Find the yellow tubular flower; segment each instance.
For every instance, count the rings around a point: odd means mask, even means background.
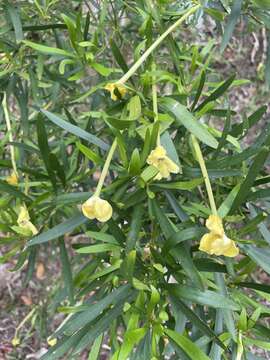
[[[105,90],[109,91],[111,95],[111,99],[114,101],[117,101],[118,99],[117,94],[115,94],[115,90],[117,89],[117,90],[121,96],[122,99],[125,95],[127,91],[127,90],[123,84],[119,83],[109,83],[105,86]]]
[[[153,149],[147,159],[147,163],[156,167],[159,171],[160,172],[156,175],[155,179],[159,180],[163,178],[169,178],[171,172],[175,174],[179,172],[179,166],[172,161],[166,154],[167,154],[165,148],[162,146],[157,146],[154,150]]]
[[[18,184],[18,178],[15,172],[14,171],[10,174],[12,175],[7,176],[6,179],[7,183],[11,185],[15,185],[14,186]]]
[[[25,206],[21,206],[17,221],[18,225],[22,228],[29,231],[32,235],[36,235],[38,232],[37,228],[36,228],[30,220],[30,217],[27,209]]]
[[[112,216],[112,208],[108,201],[104,200],[99,197],[94,195],[94,196],[90,197],[82,206],[82,211],[84,215],[84,216],[92,220],[92,219],[96,219],[101,222],[105,222],[109,220]]]
[[[57,338],[50,338],[50,336],[47,340],[48,345],[52,347],[57,344]]]
[[[234,241],[228,238],[225,233],[223,227],[222,220],[219,216],[215,215],[210,215],[206,222],[206,226],[210,231],[209,233],[205,234],[202,238],[200,242],[199,250],[203,251],[211,255],[216,255],[218,256],[223,255],[229,257],[234,257],[239,254],[239,250]]]
[[[15,336],[11,341],[11,344],[15,347],[19,345],[20,343],[20,339],[19,338]]]

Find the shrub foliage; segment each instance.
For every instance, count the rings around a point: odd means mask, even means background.
[[[59,1],[55,0],[13,1],[1,1],[0,59],[1,109],[1,149],[0,212],[1,245],[5,251],[0,262],[17,259],[14,271],[25,267],[25,285],[30,281],[40,254],[45,254],[49,262],[52,253],[58,252],[62,270],[62,280],[54,284],[55,290],[50,301],[53,309],[66,315],[65,322],[48,338],[51,347],[42,359],[80,358],[82,351],[88,348],[90,360],[98,359],[103,342],[108,345],[111,360],[176,359],[259,359],[250,352],[250,345],[269,351],[269,329],[265,320],[270,312],[264,302],[269,301],[270,286],[257,281],[260,271],[270,274],[269,187],[270,178],[266,168],[270,143],[270,123],[266,123],[251,145],[246,146],[245,138],[266,112],[266,106],[240,114],[235,112],[227,94],[231,88],[244,85],[247,81],[237,78],[233,72],[224,79],[213,63],[215,54],[225,51],[240,20],[248,21],[250,29],[270,28],[269,0],[243,1],[141,1]],[[208,21],[216,26],[216,38],[197,44],[197,32],[206,31]],[[269,80],[269,57],[266,56],[265,77]]]

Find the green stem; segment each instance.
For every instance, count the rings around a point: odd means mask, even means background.
[[[6,98],[6,93],[4,93],[4,95],[2,103],[4,114],[5,119],[8,133],[9,133],[9,142],[13,143],[13,139],[11,123],[8,110]],[[15,153],[14,146],[12,145],[10,145],[10,151],[12,167],[14,172],[18,179],[18,174],[15,157]]]
[[[192,141],[196,156],[200,166],[202,174],[204,179],[207,192],[211,209],[213,214],[217,216],[217,210],[211,185],[209,177],[205,163],[199,144],[195,136],[191,134]]]
[[[116,149],[117,143],[117,139],[115,139],[110,149],[108,154],[104,165],[100,176],[96,190],[94,194],[95,196],[99,196],[101,192],[106,176],[108,172],[111,161],[114,153]]]
[[[153,110],[154,114],[154,122],[158,121],[158,111],[157,94],[157,86],[155,82],[155,76],[153,76],[152,93]],[[160,146],[160,130],[159,130],[157,138],[157,146]],[[153,61],[152,67],[152,69],[153,73],[156,69],[156,66],[154,62]]]
[[[191,15],[195,12],[200,8],[200,5],[196,5],[188,10],[184,15],[180,18],[161,35],[144,53],[133,65],[128,71],[118,82],[124,84],[136,71],[147,58],[159,45],[164,39],[182,23]]]

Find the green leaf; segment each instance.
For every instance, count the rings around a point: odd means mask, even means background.
[[[186,221],[190,218],[189,217],[180,205],[179,201],[177,200],[171,191],[167,190],[165,191],[164,192],[166,197],[171,207],[176,215],[181,222]]]
[[[180,243],[184,241],[195,239],[200,239],[203,234],[204,234],[206,229],[195,226],[191,227],[189,227],[174,233],[165,243],[163,251],[169,251]]]
[[[193,103],[191,107],[191,110],[192,112],[197,104],[202,92],[205,82],[206,79],[205,72],[206,71],[202,70],[200,78],[200,82],[198,86],[197,90]]]
[[[111,49],[114,57],[116,61],[123,71],[125,74],[128,70],[128,67],[118,47],[114,41],[115,40],[111,39],[110,42]]]
[[[11,185],[6,182],[2,180],[0,180],[0,190],[4,192],[19,198],[28,201],[31,199],[17,188],[16,186]]]
[[[92,150],[86,146],[79,142],[76,142],[76,145],[79,150],[90,160],[97,164],[99,164],[103,163],[103,161],[99,155],[97,154]]]
[[[135,148],[132,153],[130,162],[129,167],[129,173],[132,175],[136,175],[140,173],[141,163],[140,154],[139,149]]]
[[[229,193],[218,209],[218,215],[222,218],[226,217],[230,211],[231,209],[231,207],[240,189],[241,184],[237,184]]]
[[[49,147],[47,134],[43,119],[39,116],[36,122],[37,129],[38,143],[41,154],[43,160],[50,179],[53,186],[56,191],[57,188],[56,179],[54,171],[52,167],[52,164],[50,160],[50,151]]]
[[[169,284],[166,287],[170,293],[178,298],[191,301],[202,305],[206,305],[215,308],[222,308],[234,310],[238,310],[239,306],[232,300],[228,298],[213,291],[208,290],[202,291],[193,287],[183,285]]]
[[[270,264],[269,260],[270,254],[270,249],[268,248],[261,248],[251,245],[241,245],[240,248],[258,265],[269,274],[270,274]]]
[[[204,353],[198,346],[187,337],[176,332],[176,331],[168,329],[163,330],[169,337],[172,340],[182,349],[183,349],[186,354],[193,360],[210,360],[210,358],[206,355]]]
[[[103,242],[112,244],[119,245],[119,243],[114,236],[111,235],[100,231],[100,232],[91,231],[87,231],[86,234],[88,236],[96,240],[103,241]]]
[[[190,191],[197,187],[204,182],[202,178],[197,178],[199,179],[195,179],[188,181],[179,181],[175,182],[159,183],[154,184],[153,186],[159,188],[177,190],[185,190]]]
[[[227,24],[226,24],[221,45],[221,52],[223,52],[230,40],[237,22],[240,17],[241,13],[242,3],[243,0],[235,0],[231,8],[231,12],[229,16]]]
[[[182,125],[204,143],[209,146],[213,148],[217,148],[218,144],[217,140],[207,131],[205,127],[196,120],[192,114],[186,108],[186,107],[175,100],[171,98],[160,99],[160,103],[165,110],[171,112],[175,117],[177,125]]]
[[[244,129],[244,123],[236,124],[232,127],[231,135],[236,137],[242,134],[243,130],[248,130],[258,122],[263,116],[266,112],[267,110],[267,106],[264,105],[259,108],[252,114],[247,118],[247,121],[248,125],[246,129]]]
[[[58,126],[67,131],[91,143],[99,147],[103,150],[108,150],[109,146],[104,142],[94,135],[93,135],[82,129],[76,126],[71,124],[52,113],[48,111],[41,109],[39,110],[51,121]]]
[[[223,95],[233,82],[235,78],[235,74],[233,75],[225,81],[215,90],[193,111],[197,112],[204,108],[205,105],[216,100]],[[216,145],[215,149],[217,147]],[[196,135],[195,133],[194,135]]]
[[[157,168],[151,165],[152,166],[149,166],[145,167],[145,168],[141,174],[141,177],[145,183],[146,183],[153,179],[158,173],[159,172]]]
[[[126,332],[124,336],[123,342],[119,351],[119,352],[115,358],[114,355],[112,359],[118,360],[116,359],[126,360],[134,347],[145,335],[147,331],[147,330],[146,326],[145,328],[133,329]]]
[[[70,335],[77,331],[98,317],[107,307],[112,305],[116,305],[120,302],[127,299],[130,294],[131,288],[130,290],[130,285],[123,285],[102,298],[97,302],[92,303],[88,305],[84,304],[88,307],[83,311],[75,314],[70,317],[59,329],[56,333],[57,336],[64,333],[65,334]]]
[[[45,232],[38,235],[31,239],[27,244],[27,246],[31,246],[43,243],[57,238],[65,234],[70,232],[79,226],[85,223],[89,220],[79,213],[78,215],[76,215],[70,219],[63,222],[63,223],[59,224]]]
[[[179,299],[175,297],[174,296],[174,301],[177,305],[180,311],[191,321],[192,325],[196,326],[201,332],[209,337],[215,341],[219,346],[225,350],[226,350],[226,347],[211,328],[193,311],[183,302]]]
[[[76,249],[76,252],[82,254],[92,254],[104,252],[111,251],[119,250],[120,248],[119,246],[112,244],[99,244],[97,245],[93,245],[80,247],[79,249]]]
[[[28,40],[23,40],[23,43],[27,46],[31,47],[33,49],[42,53],[52,55],[64,57],[70,57],[75,58],[77,57],[73,54],[65,50],[57,48],[49,47],[44,45],[38,44]]]
[[[139,239],[139,233],[141,230],[141,226],[142,226],[144,211],[143,206],[144,205],[140,204],[136,206],[135,206],[132,214],[130,228],[126,241],[126,253],[128,253],[136,247],[136,243]]]
[[[256,157],[255,157],[247,175],[245,179],[242,183],[240,188],[231,206],[230,213],[230,214],[236,211],[239,206],[244,202],[249,195],[250,189],[252,186],[263,166],[265,162],[269,155],[269,149],[265,147],[263,147]]]
[[[60,256],[61,263],[62,267],[62,271],[63,275],[64,285],[67,290],[68,295],[69,299],[69,302],[72,306],[74,303],[74,294],[73,281],[71,265],[69,259],[64,239],[60,238],[59,240]]]
[[[191,256],[185,244],[179,244],[176,251],[173,252],[173,256],[175,257],[177,261],[180,261],[183,268],[186,273],[194,283],[199,288],[203,289],[203,284],[199,273],[196,268],[194,264]],[[152,200],[152,204],[154,212],[154,215],[167,241],[176,233],[172,225],[169,221],[165,212],[161,209],[156,201]],[[166,243],[164,246],[166,247]]]
[[[106,67],[103,65],[98,63],[92,62],[91,65],[91,67],[95,70],[101,75],[105,77],[109,76],[114,70],[110,68]]]
[[[161,142],[161,144],[166,150],[168,157],[176,163],[179,167],[181,169],[180,161],[176,150],[173,142],[171,136],[168,131],[165,131],[162,135],[160,140]]]
[[[270,285],[257,283],[251,282],[238,282],[240,283],[236,283],[236,285],[241,287],[248,288],[260,291],[265,292],[270,294]]]
[[[19,9],[20,7],[19,6],[17,7],[13,6],[9,1],[4,1],[9,16],[14,29],[15,33],[16,42],[18,43],[22,41],[23,39],[23,30],[20,17]],[[17,3],[13,4],[16,5],[16,4]]]
[[[141,103],[140,98],[138,95],[134,95],[129,101],[127,105],[127,110],[129,111],[129,115],[128,119],[131,121],[133,121],[137,119],[141,116]]]
[[[100,334],[95,340],[91,348],[91,350],[88,356],[88,360],[98,360],[99,355],[101,350],[101,347],[103,339],[103,334]]]

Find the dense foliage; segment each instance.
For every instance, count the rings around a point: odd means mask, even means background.
[[[267,110],[266,105],[239,115],[229,102],[228,90],[248,82],[236,77],[232,68],[231,75],[224,80],[212,63],[214,54],[225,51],[240,20],[246,21],[250,29],[270,28],[270,4],[268,0],[204,1],[200,3],[189,1],[142,0],[86,1],[58,0],[10,1],[1,1],[0,34],[0,80],[2,105],[0,111],[1,147],[0,214],[1,246],[4,252],[1,263],[16,257],[15,271],[25,269],[25,285],[31,280],[39,255],[45,253],[49,263],[52,254],[59,254],[62,270],[62,279],[48,301],[51,311],[66,313],[66,321],[52,334],[45,334],[51,347],[42,359],[80,358],[82,351],[88,348],[90,360],[98,359],[102,343],[109,345],[108,358],[140,360],[147,359],[261,359],[250,352],[250,345],[270,351],[267,321],[270,311],[265,304],[270,298],[270,286],[258,282],[256,274],[262,271],[270,274],[269,187],[270,178],[267,169],[270,141],[270,125],[269,120],[250,146],[246,146],[245,138],[249,130],[256,126]],[[204,30],[208,23],[215,24],[216,38],[201,44],[196,44],[196,32]],[[266,82],[270,80],[270,50],[263,64]],[[19,346],[21,340],[16,333],[12,344]]]

